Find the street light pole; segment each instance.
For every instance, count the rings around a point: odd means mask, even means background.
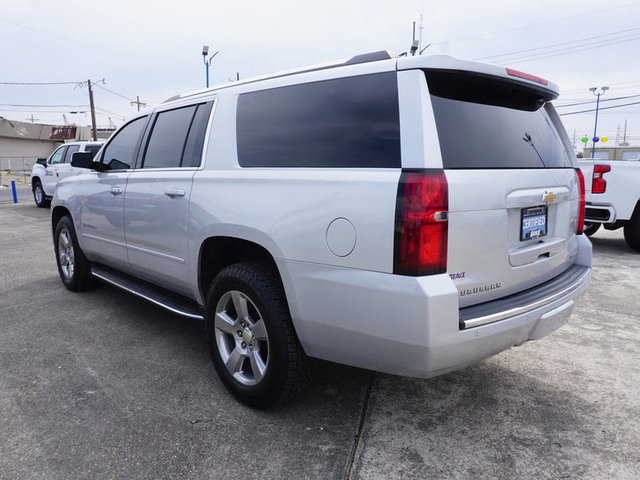
[[[604,86],[599,88],[593,87],[589,89],[593,95],[597,96],[597,102],[595,119],[593,140],[592,151],[592,155],[591,159],[595,157],[595,145],[599,139],[596,135],[597,129],[597,125],[599,106],[599,102],[600,96],[604,94],[609,88],[608,86]]]
[[[206,88],[209,88],[209,67],[211,63],[211,61],[219,52],[220,51],[216,51],[208,60],[207,57],[209,51],[209,47],[205,45],[202,51],[203,59],[206,69]]]

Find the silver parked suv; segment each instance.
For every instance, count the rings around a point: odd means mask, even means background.
[[[349,61],[234,83],[173,98],[149,114],[134,119],[117,131],[94,159],[75,153],[73,163],[88,170],[59,184],[53,201],[52,220],[55,250],[62,282],[71,290],[86,290],[97,277],[183,315],[204,319],[214,365],[222,381],[236,397],[250,406],[265,407],[288,398],[306,378],[308,356],[399,375],[430,377],[466,366],[523,342],[542,337],[564,324],[590,279],[591,243],[582,233],[584,214],[584,182],[567,136],[550,101],[557,97],[557,88],[543,79],[513,70],[441,56],[395,58],[381,52],[353,57]]]

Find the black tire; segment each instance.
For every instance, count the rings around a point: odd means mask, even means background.
[[[75,230],[72,219],[68,216],[63,216],[58,222],[55,229],[54,244],[54,248],[58,267],[58,271],[62,281],[66,288],[72,291],[83,291],[94,287],[94,278],[91,272],[90,264],[79,247]]]
[[[51,200],[47,198],[42,186],[41,182],[39,180],[35,180],[32,187],[32,191],[34,196],[34,200],[36,204],[39,208],[46,208],[50,206]]]
[[[633,217],[629,223],[624,226],[624,236],[626,241],[630,248],[640,253],[640,216],[637,212]]]
[[[235,264],[225,268],[214,279],[207,298],[206,327],[212,361],[222,382],[233,395],[244,404],[254,408],[267,408],[277,403],[284,404],[309,382],[310,363],[299,342],[292,323],[285,296],[277,271],[267,264],[251,262]],[[244,309],[244,315],[236,311]],[[222,318],[226,314],[226,323]]]
[[[586,236],[590,237],[591,236],[598,231],[601,225],[600,223],[585,222],[583,232]]]

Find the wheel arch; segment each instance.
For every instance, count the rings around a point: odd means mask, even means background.
[[[62,206],[54,206],[51,211],[51,217],[52,235],[55,235],[55,228],[59,221],[63,216],[67,215],[71,218],[73,223],[73,218],[70,211],[66,207]],[[74,224],[75,226],[75,221]]]
[[[635,221],[636,218],[640,218],[640,199],[638,199],[635,206],[630,219],[631,221]]]
[[[198,287],[201,298],[206,299],[209,288],[215,277],[221,270],[228,266],[237,263],[255,261],[269,264],[278,275],[278,280],[282,286],[282,278],[273,254],[265,247],[255,242],[242,238],[227,236],[213,236],[205,239],[201,244],[198,259]]]

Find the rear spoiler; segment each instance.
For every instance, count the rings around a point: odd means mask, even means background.
[[[461,71],[494,77],[500,77],[507,81],[516,82],[544,91],[544,97],[551,101],[559,96],[559,87],[555,84],[545,79],[531,74],[500,66],[477,62],[462,60],[446,55],[426,55],[424,56],[402,57],[397,59],[397,70],[423,69],[434,70],[438,70]]]

